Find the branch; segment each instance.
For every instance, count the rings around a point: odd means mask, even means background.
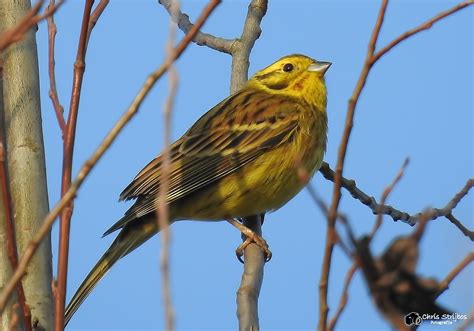
[[[16,0],[14,1],[0,1],[0,27],[2,48],[9,47],[1,55],[3,62],[3,98],[0,117],[5,121],[5,128],[0,130],[4,138],[9,180],[8,184],[11,197],[11,209],[14,222],[17,251],[21,253],[35,233],[42,219],[49,212],[46,180],[43,136],[41,121],[38,64],[35,36],[36,23],[54,11],[50,8],[40,14],[42,2],[31,9],[30,0]],[[50,234],[48,233],[35,257],[28,266],[29,273],[22,283],[25,299],[29,306],[34,324],[41,328],[52,330],[52,293],[50,285],[52,279]],[[15,328],[25,328],[21,311],[18,315],[20,323]],[[3,281],[8,282],[11,275],[6,275]],[[6,268],[10,269],[9,262]]]
[[[306,186],[307,191],[309,192],[310,196],[313,201],[318,207],[326,218],[328,217],[329,208],[325,202],[317,193],[314,187],[309,182]],[[352,258],[352,254],[351,254],[350,250],[341,238],[341,237],[336,230],[335,235],[335,239],[344,253],[350,258]],[[343,214],[338,212],[338,218],[344,225],[348,226],[347,216]],[[302,168],[299,168],[298,171],[300,174],[305,174],[306,178],[310,178],[306,170]]]
[[[85,4],[82,21],[76,58],[74,65],[73,79],[71,97],[67,121],[63,131],[63,160],[61,190],[61,196],[65,195],[71,185],[74,149],[77,122],[82,85],[85,69],[85,60],[88,42],[91,30],[94,25],[90,25],[91,15],[94,0],[87,0]],[[70,224],[74,205],[70,204],[60,214],[58,267],[56,291],[55,292],[55,330],[59,331],[64,329],[64,313],[66,292],[70,230]]]
[[[28,31],[30,29],[38,23],[38,22],[51,15],[62,5],[63,1],[59,1],[55,6],[49,6],[42,14],[38,14],[40,9],[43,4],[44,0],[40,0],[28,13],[23,19],[12,28],[4,31],[0,37],[0,52],[4,50],[9,46],[14,43],[20,41]]]
[[[247,81],[250,53],[261,32],[260,23],[267,10],[267,0],[252,0],[249,5],[248,12],[244,25],[242,34],[240,39],[228,39],[218,38],[212,35],[199,32],[193,40],[196,44],[207,47],[232,55],[231,88],[231,93],[235,93]],[[241,330],[255,329],[259,329],[258,316],[258,297],[263,279],[263,269],[265,261],[261,250],[253,243],[248,245],[244,252],[244,270],[240,287],[237,293],[237,313]],[[187,15],[178,10],[174,10],[172,0],[159,0],[158,2],[163,5],[177,25],[182,31],[186,32],[193,26]],[[261,236],[261,220],[259,216],[254,216],[242,220],[244,226]]]
[[[340,298],[339,305],[336,312],[334,316],[329,322],[328,330],[333,331],[335,328],[336,324],[345,308],[348,301],[348,292],[349,286],[358,267],[356,262],[354,262],[349,269],[346,274],[345,279],[343,290]]]
[[[349,138],[353,127],[353,122],[356,106],[360,95],[364,87],[372,65],[370,60],[373,55],[386,11],[388,0],[383,0],[377,18],[368,47],[368,51],[362,71],[353,93],[349,101],[344,130],[340,145],[339,145],[337,162],[333,188],[332,200],[328,216],[328,224],[325,249],[324,253],[320,283],[320,311],[318,327],[319,331],[325,330],[327,325],[327,318],[329,309],[327,296],[330,267],[335,240],[335,225],[337,212],[341,197],[341,182]]]
[[[78,190],[90,172],[115,140],[124,127],[136,114],[145,98],[155,84],[168,70],[173,62],[177,60],[182,54],[200,28],[212,12],[220,2],[220,0],[210,0],[193,28],[182,40],[173,51],[172,55],[166,58],[163,64],[147,78],[147,79],[130,106],[110,131],[89,159],[82,166],[76,178],[66,193],[43,220],[40,227],[27,246],[12,277],[0,293],[0,312],[4,310],[8,299],[17,284],[25,274],[26,268],[29,262],[34,255],[43,237],[49,233],[50,229],[59,213],[69,204],[76,195]]]
[[[434,24],[443,19],[449,16],[462,9],[474,4],[474,0],[470,0],[458,4],[450,9],[439,14],[413,29],[409,30],[398,37],[381,49],[374,54],[371,61],[373,63],[377,62],[380,58],[401,42],[420,32],[431,28]]]
[[[213,35],[201,32],[198,32],[196,36],[194,37],[193,42],[200,46],[206,46],[210,48],[224,53],[231,54],[232,47],[236,39],[227,39],[213,36]],[[189,32],[194,26],[191,22],[188,15],[181,12],[180,8],[176,12],[172,12],[173,0],[157,0],[167,10],[170,15],[172,19],[185,34]]]
[[[91,33],[96,24],[98,20],[109,3],[109,0],[101,0],[92,13],[90,17],[88,27],[87,34],[86,47],[88,45]]]
[[[235,93],[248,79],[248,73],[250,53],[256,41],[259,37],[261,33],[260,24],[267,10],[267,0],[252,0],[248,7],[248,11],[241,37],[232,45],[232,61],[231,84],[231,93]]]
[[[52,14],[47,18],[48,36],[48,61],[50,84],[49,96],[53,104],[53,105],[62,135],[63,142],[65,138],[64,135],[66,131],[66,123],[64,117],[64,110],[59,100],[57,92],[55,74],[55,40],[57,29],[54,19],[54,15]],[[86,42],[88,44],[91,32],[97,21],[105,8],[108,4],[110,0],[101,0],[92,14],[89,21]],[[51,0],[48,6],[48,10],[55,5],[55,0]]]
[[[4,232],[6,240],[5,241],[6,250],[11,267],[11,270],[15,270],[18,264],[18,256],[14,222],[12,218],[11,202],[11,198],[8,185],[7,172],[7,165],[5,161],[5,150],[3,141],[4,137],[0,135],[0,170],[1,190],[0,195],[3,199],[0,204],[3,204],[4,210],[4,215],[5,227]],[[23,327],[28,331],[32,331],[31,312],[26,302],[23,286],[20,282],[16,288],[16,289],[19,306],[23,316]],[[1,68],[0,71],[0,79],[2,79],[1,74]],[[3,124],[0,128],[3,129]]]
[[[14,314],[11,319],[8,326],[8,330],[16,330],[14,329],[18,328],[19,318],[17,314]],[[17,304],[15,304],[12,306],[12,310],[16,309]]]
[[[57,33],[57,29],[56,25],[54,21],[54,15],[52,14],[47,18],[48,38],[48,69],[50,84],[49,96],[52,102],[53,106],[62,135],[64,141],[64,133],[66,129],[66,125],[64,117],[64,109],[59,100],[57,92],[55,73],[55,38]],[[48,7],[48,9],[55,6],[55,0],[50,0]]]
[[[376,199],[358,188],[354,180],[341,177],[341,187],[345,188],[352,196],[363,204],[369,207],[375,215],[388,215],[395,221],[399,221],[399,220],[412,226],[419,222],[421,217],[424,212],[420,212],[415,214],[410,214],[383,203],[377,203]],[[462,199],[467,195],[469,191],[474,185],[474,179],[469,179],[464,186],[444,208],[432,208],[427,210],[431,216],[430,220],[434,220],[440,217],[447,217],[455,226],[459,228],[461,232],[472,240],[474,240],[474,232],[468,229],[458,220],[452,215],[453,210]],[[319,170],[326,179],[334,182],[335,173],[326,162],[324,162]]]
[[[336,324],[346,306],[348,299],[348,288],[354,274],[358,267],[357,263],[355,261],[350,268],[347,273],[343,290],[338,308],[334,317],[330,320],[328,328],[330,330],[334,330]],[[407,158],[402,165],[398,173],[390,185],[385,188],[382,194],[381,203],[384,204],[390,194],[403,176],[405,170],[409,163],[409,159]],[[379,214],[372,230],[368,237],[368,242],[370,242],[380,227],[382,222],[382,214]],[[353,238],[353,233],[348,222],[344,222],[344,223],[350,232],[350,237]],[[328,165],[325,163],[326,167]]]
[[[239,330],[243,331],[252,330],[259,330],[258,309],[258,299],[263,279],[265,259],[263,252],[256,244],[252,243],[245,248],[244,253],[244,268],[239,288],[237,292],[237,314],[239,322]],[[263,219],[259,216],[254,216],[243,219],[243,225],[251,230],[258,235],[262,236],[261,224]],[[242,234],[242,238],[244,241],[246,237]]]
[[[366,82],[370,69],[370,58],[372,57],[383,21],[388,2],[388,0],[383,0],[381,5],[376,23],[372,33],[371,39],[369,43],[368,52],[362,71],[352,96],[349,102],[344,131],[339,148],[336,170],[334,180],[332,200],[328,216],[328,223],[325,247],[319,286],[320,299],[319,297],[319,315],[318,330],[323,331],[327,329],[327,318],[329,310],[328,303],[328,291],[329,275],[333,249],[334,247],[336,234],[335,231],[335,224],[337,215],[337,211],[341,196],[341,183],[342,175],[349,138],[352,130],[354,114],[358,99]]]
[[[470,252],[457,266],[453,269],[439,285],[439,289],[437,295],[436,293],[436,298],[438,297],[448,289],[450,284],[460,273],[460,272],[472,262],[474,261],[474,252]]]
[[[467,318],[457,329],[457,331],[465,331],[470,329],[469,327],[473,324],[474,320],[474,310],[471,310],[468,317]]]
[[[174,329],[175,315],[171,297],[171,280],[169,267],[170,253],[170,230],[169,207],[166,201],[166,197],[168,193],[169,187],[170,165],[171,161],[170,156],[170,147],[171,141],[170,137],[171,127],[171,115],[177,90],[178,82],[178,75],[176,67],[172,65],[169,71],[169,90],[163,111],[164,129],[164,150],[162,154],[162,159],[161,178],[159,190],[157,194],[158,198],[156,205],[158,217],[157,216],[158,229],[161,229],[160,266],[162,285],[162,295],[163,303],[165,307],[164,312],[166,330],[170,331]],[[176,36],[176,24],[170,24],[169,37],[166,47],[167,56],[171,56]],[[176,1],[169,10],[173,13],[172,18],[179,9],[179,5]]]
[[[380,201],[381,201],[381,205],[385,205],[387,198],[404,175],[404,172],[409,163],[409,158],[406,158],[400,169],[398,173],[390,185],[385,188],[382,194]],[[383,216],[384,215],[379,213],[378,215],[377,213],[376,221],[372,230],[370,234],[369,233],[369,237],[371,240],[380,227],[382,223]]]
[[[371,69],[378,60],[400,42],[432,26],[433,23],[451,15],[455,12],[473,3],[473,0],[467,1],[454,9],[443,13],[437,16],[420,27],[416,28],[401,36],[377,53],[375,51],[378,39],[388,4],[388,0],[382,0],[377,19],[369,42],[367,55],[359,78],[356,84],[353,94],[349,100],[348,107],[343,135],[339,146],[337,162],[334,180],[332,200],[328,218],[327,238],[324,255],[320,283],[320,317],[318,325],[318,329],[322,331],[326,329],[328,309],[327,298],[328,282],[333,249],[335,242],[335,224],[337,216],[337,212],[341,197],[342,176],[348,144],[352,130],[356,107],[360,96],[364,88]]]
[[[245,248],[244,255],[244,268],[239,288],[237,292],[237,314],[239,321],[239,330],[259,330],[258,311],[258,299],[263,279],[263,273],[265,262],[263,251],[255,244],[251,243]],[[261,32],[260,24],[267,10],[267,0],[253,0],[249,3],[247,16],[245,21],[241,38],[233,43],[231,49],[232,57],[231,84],[231,93],[234,93],[241,88],[247,80],[248,76],[249,61],[250,53]],[[242,219],[243,225],[250,229],[258,235],[262,236],[262,227],[263,216],[256,215]]]
[[[450,221],[466,236],[472,240],[470,241],[474,241],[474,231],[469,230],[468,228],[463,225],[460,221],[451,214],[444,216]]]

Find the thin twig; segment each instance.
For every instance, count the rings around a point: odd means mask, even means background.
[[[74,149],[77,122],[82,85],[85,69],[85,59],[87,47],[90,17],[94,0],[87,0],[85,3],[77,52],[74,68],[71,97],[65,131],[63,131],[63,160],[61,190],[61,196],[64,196],[71,186]],[[68,264],[70,229],[70,225],[73,209],[72,203],[61,212],[60,217],[58,259],[57,286],[55,294],[55,330],[59,331],[64,329],[64,314],[66,291]]]
[[[0,294],[0,313],[4,309],[9,298],[16,285],[25,274],[26,268],[29,262],[34,255],[44,236],[48,234],[56,218],[59,214],[72,200],[76,195],[78,190],[93,168],[115,140],[124,127],[133,117],[138,111],[143,101],[157,81],[166,73],[173,62],[180,57],[193,38],[205,21],[222,0],[210,0],[204,9],[200,17],[196,22],[194,29],[189,32],[174,50],[172,56],[166,58],[164,62],[157,70],[150,74],[127,110],[117,122],[88,160],[84,163],[75,179],[66,193],[58,202],[44,219],[41,226],[28,244],[19,262],[18,268],[14,272],[11,278],[4,287]]]
[[[428,222],[432,214],[430,210],[428,209],[423,212],[422,212],[418,222],[417,221],[417,226],[415,230],[412,232],[410,236],[418,243],[420,242],[422,238],[425,233]]]
[[[158,196],[157,210],[158,216],[157,220],[158,227],[161,231],[160,265],[162,282],[162,291],[163,303],[165,308],[164,313],[166,330],[170,331],[174,329],[174,325],[175,315],[171,297],[171,281],[169,267],[170,251],[170,241],[171,237],[169,224],[170,220],[169,215],[169,207],[166,201],[166,197],[168,193],[169,187],[170,163],[170,149],[171,115],[177,90],[178,80],[177,68],[173,64],[169,70],[169,91],[163,111],[164,129],[164,149],[162,154],[163,158],[161,172],[161,178]],[[172,22],[179,8],[179,4],[176,0],[170,9],[171,13],[171,21],[169,35],[169,39],[166,45],[166,54],[171,57],[176,36],[176,25]]]
[[[378,38],[381,28],[388,3],[388,0],[383,0],[379,12],[378,17],[369,44],[368,51],[361,74],[349,102],[343,136],[339,148],[333,188],[333,196],[330,209],[326,243],[320,285],[320,316],[318,328],[321,331],[326,328],[327,315],[328,311],[327,300],[327,294],[329,274],[333,248],[334,244],[334,228],[337,215],[337,211],[341,197],[342,176],[347,148],[353,125],[353,121],[356,107],[360,96],[365,85],[370,71],[373,65],[385,54],[400,42],[432,26],[433,23],[451,15],[455,12],[473,3],[473,1],[468,1],[453,9],[437,16],[426,24],[412,30],[396,39],[383,48],[377,54],[375,51]]]
[[[383,192],[380,200],[382,205],[385,205],[387,199],[390,194],[394,188],[398,183],[400,181],[404,174],[404,172],[409,163],[409,158],[406,158],[395,178],[393,180],[391,184],[385,188]],[[369,238],[372,239],[380,227],[382,223],[383,218],[383,214],[378,214],[376,218],[376,221],[372,230],[370,234],[369,233]]]
[[[5,211],[5,234],[6,238],[5,242],[8,259],[10,260],[11,270],[16,270],[18,263],[18,256],[14,222],[12,216],[11,203],[11,199],[7,176],[7,165],[5,161],[5,155],[6,155],[3,142],[4,137],[0,135],[0,166],[1,196],[3,196],[3,203]],[[31,312],[26,302],[24,291],[22,283],[19,283],[16,288],[17,296],[19,305],[22,312],[23,322],[25,329],[28,331],[32,331],[31,322]]]
[[[336,324],[340,317],[347,304],[349,296],[348,293],[349,286],[352,280],[354,275],[358,268],[357,263],[354,262],[348,270],[346,274],[345,279],[344,285],[337,310],[334,316],[329,322],[328,330],[332,331],[333,330],[335,329]]]
[[[371,60],[372,64],[376,62],[383,56],[393,48],[401,42],[420,32],[431,28],[434,24],[443,19],[449,16],[462,9],[474,4],[474,0],[470,0],[468,1],[462,2],[448,10],[444,11],[432,18],[418,26],[412,29],[407,31],[389,43],[384,47],[376,52],[373,56]]]
[[[16,303],[12,305],[12,309],[13,313],[12,312],[12,317],[9,323],[8,328],[9,331],[13,331],[18,329],[18,325],[19,319],[18,314],[15,312],[18,304],[16,304]],[[31,329],[31,324],[30,326],[30,331]]]
[[[57,28],[54,19],[54,14],[52,14],[47,18],[48,38],[48,69],[50,84],[49,96],[52,102],[53,106],[62,135],[63,140],[64,138],[64,134],[66,130],[66,125],[64,117],[64,109],[59,100],[56,84],[55,69],[55,40],[57,32]],[[55,0],[50,0],[48,8],[55,7]]]
[[[318,330],[323,331],[327,329],[327,318],[329,310],[328,303],[328,289],[329,277],[332,255],[336,237],[335,228],[335,224],[337,216],[337,212],[341,197],[341,181],[349,139],[352,130],[355,111],[359,97],[365,85],[372,65],[371,58],[373,56],[378,38],[383,22],[386,10],[388,4],[388,0],[383,0],[377,18],[368,47],[368,51],[362,71],[353,93],[349,101],[344,130],[340,145],[339,145],[337,162],[334,181],[332,199],[328,217],[328,222],[326,240],[319,287],[320,291],[319,304],[319,315]]]
[[[436,298],[438,297],[448,289],[450,284],[460,273],[460,272],[472,262],[474,261],[474,252],[470,252],[443,280],[439,285],[439,289],[437,295],[436,293]]]
[[[267,0],[252,0],[248,7],[248,11],[241,37],[233,43],[231,51],[232,55],[231,87],[231,93],[234,93],[247,81],[248,77],[249,61],[250,53],[257,39],[260,37],[261,29],[260,25],[262,20],[266,13],[268,2]]]
[[[0,52],[4,50],[12,44],[21,40],[30,28],[34,26],[40,21],[46,18],[51,15],[62,5],[63,1],[59,1],[56,5],[52,7],[48,7],[42,14],[38,14],[40,9],[43,4],[44,0],[39,0],[35,5],[23,18],[20,22],[19,22],[13,27],[9,29],[4,31],[0,36]]]
[[[469,230],[468,228],[464,226],[461,222],[450,213],[451,214],[446,215],[445,217],[452,223],[466,236],[472,240],[470,241],[474,241],[474,231]]]
[[[87,35],[86,46],[88,45],[91,33],[96,24],[98,20],[109,3],[109,0],[101,0],[92,13],[89,20]]]
[[[395,221],[401,221],[413,226],[419,222],[423,213],[419,212],[414,214],[410,214],[395,208],[392,206],[381,203],[378,203],[374,197],[370,196],[357,187],[356,183],[354,180],[343,177],[341,179],[341,186],[347,190],[352,196],[363,204],[369,207],[375,215],[388,215]],[[466,184],[464,186],[448,203],[444,208],[430,208],[431,221],[441,217],[446,217],[466,236],[472,240],[474,240],[474,232],[468,229],[458,220],[452,215],[453,210],[461,200],[465,196],[474,185],[474,179],[471,178],[467,180]],[[323,163],[319,170],[326,179],[334,182],[335,173],[325,161]]]
[[[348,271],[346,275],[344,286],[340,299],[339,305],[335,314],[333,318],[330,320],[328,328],[330,330],[334,330],[336,324],[346,306],[348,299],[348,288],[354,274],[358,267],[356,262],[354,262]],[[385,188],[382,194],[381,199],[381,203],[384,204],[390,194],[401,179],[407,166],[408,166],[409,160],[410,159],[406,158],[395,178],[393,179],[392,183]],[[379,214],[372,230],[368,237],[370,241],[380,227],[382,223],[382,214]]]
[[[307,191],[309,192],[310,196],[313,201],[319,208],[323,214],[327,219],[329,208],[324,200],[317,193],[314,187],[309,182],[306,186]],[[351,259],[352,257],[350,250],[341,238],[337,231],[335,233],[336,237],[336,241],[339,245],[343,252]],[[341,213],[338,212],[338,218],[342,223],[347,224],[347,217]]]
[[[233,43],[237,40],[233,39],[227,39],[213,36],[213,35],[201,32],[197,32],[199,33],[194,37],[193,42],[200,46],[206,46],[210,48],[224,53],[231,54]],[[161,0],[157,1],[168,11],[173,20],[184,33],[188,33],[190,29],[194,26],[191,22],[187,14],[182,13],[180,9],[175,13],[172,12],[173,0]]]
[[[469,315],[466,320],[464,320],[460,326],[455,330],[459,331],[465,331],[471,329],[469,328],[473,323],[474,325],[474,308],[469,314]]]

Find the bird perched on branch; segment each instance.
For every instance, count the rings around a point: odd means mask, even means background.
[[[304,55],[291,55],[282,58],[257,73],[246,82],[242,89],[222,101],[205,114],[179,139],[169,147],[170,158],[168,184],[165,201],[168,206],[170,223],[183,219],[204,220],[220,220],[257,215],[280,208],[298,193],[307,182],[298,175],[301,170],[311,176],[319,169],[326,147],[327,118],[326,111],[327,96],[324,75],[332,63],[316,61]],[[120,200],[136,199],[130,209],[104,235],[120,230],[116,239],[84,280],[67,307],[65,319],[66,324],[86,297],[115,262],[139,246],[159,231],[155,213],[162,179],[162,169],[163,155],[161,154],[149,163],[120,194]]]

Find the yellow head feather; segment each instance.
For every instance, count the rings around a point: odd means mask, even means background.
[[[325,111],[327,99],[326,96],[326,88],[324,78],[324,74],[331,64],[328,62],[320,62],[304,55],[296,54],[283,57],[264,69],[259,71],[248,80],[247,86],[263,90],[268,93],[283,95],[304,100],[318,110]]]

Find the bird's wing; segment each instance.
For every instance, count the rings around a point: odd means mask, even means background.
[[[234,172],[257,158],[266,150],[275,148],[291,140],[297,129],[302,106],[295,101],[277,96],[271,96],[263,92],[252,90],[243,90],[221,102],[203,116],[177,141],[170,148],[169,188],[166,201],[170,203],[215,181]],[[125,189],[120,196],[120,200],[138,199],[128,212],[135,217],[139,217],[155,210],[155,205],[161,182],[163,156],[159,155],[145,167]]]

